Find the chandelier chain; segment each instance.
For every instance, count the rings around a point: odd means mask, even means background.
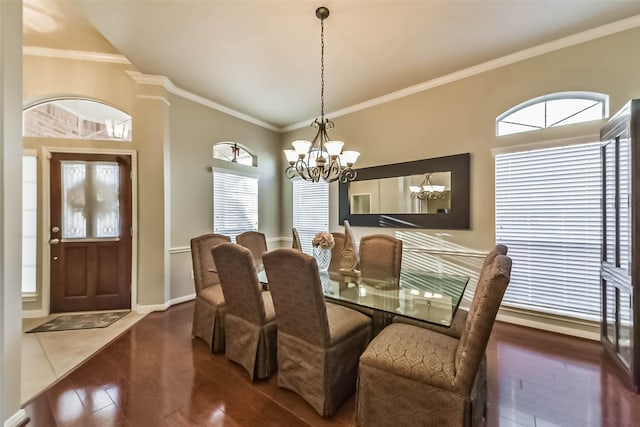
[[[324,121],[324,19],[321,19],[321,120]]]

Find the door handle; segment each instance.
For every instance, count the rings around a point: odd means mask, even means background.
[[[60,239],[56,238],[53,238],[49,240],[49,244],[54,245],[56,245],[60,243]]]

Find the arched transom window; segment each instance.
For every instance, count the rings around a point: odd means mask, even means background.
[[[88,139],[131,141],[132,119],[130,115],[118,109],[103,103],[91,100],[81,99],[56,99],[42,102],[27,108],[23,111],[23,136],[32,137],[67,138]]]
[[[608,116],[608,96],[593,92],[560,92],[528,100],[510,109],[496,118],[496,132],[498,136],[530,131],[601,119]]]
[[[256,156],[249,152],[246,148],[235,142],[229,141],[223,141],[215,144],[213,148],[213,156],[214,158],[250,166],[257,166],[257,160]]]

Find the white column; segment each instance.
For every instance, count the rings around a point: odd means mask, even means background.
[[[22,133],[22,0],[1,0],[0,5],[0,117],[2,121],[0,128],[0,374],[0,421],[6,426],[15,426],[24,420],[24,412],[20,408],[21,326],[21,227]]]

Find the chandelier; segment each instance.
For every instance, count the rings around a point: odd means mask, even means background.
[[[316,127],[317,131],[312,141],[298,140],[292,142],[293,150],[284,150],[289,165],[284,173],[290,180],[298,176],[307,181],[317,182],[321,179],[327,182],[339,181],[345,183],[355,179],[357,173],[352,168],[359,155],[357,151],[342,151],[343,142],[329,139],[328,132],[334,128],[334,123],[324,116],[324,21],[329,15],[329,10],[325,7],[320,7],[315,11],[316,16],[321,22],[321,112],[320,117],[315,119],[311,125],[312,129]]]
[[[443,199],[445,196],[445,185],[435,185],[431,183],[431,174],[426,174],[419,186],[410,186],[409,189],[411,193],[411,197],[416,199],[423,200],[428,200]]]

